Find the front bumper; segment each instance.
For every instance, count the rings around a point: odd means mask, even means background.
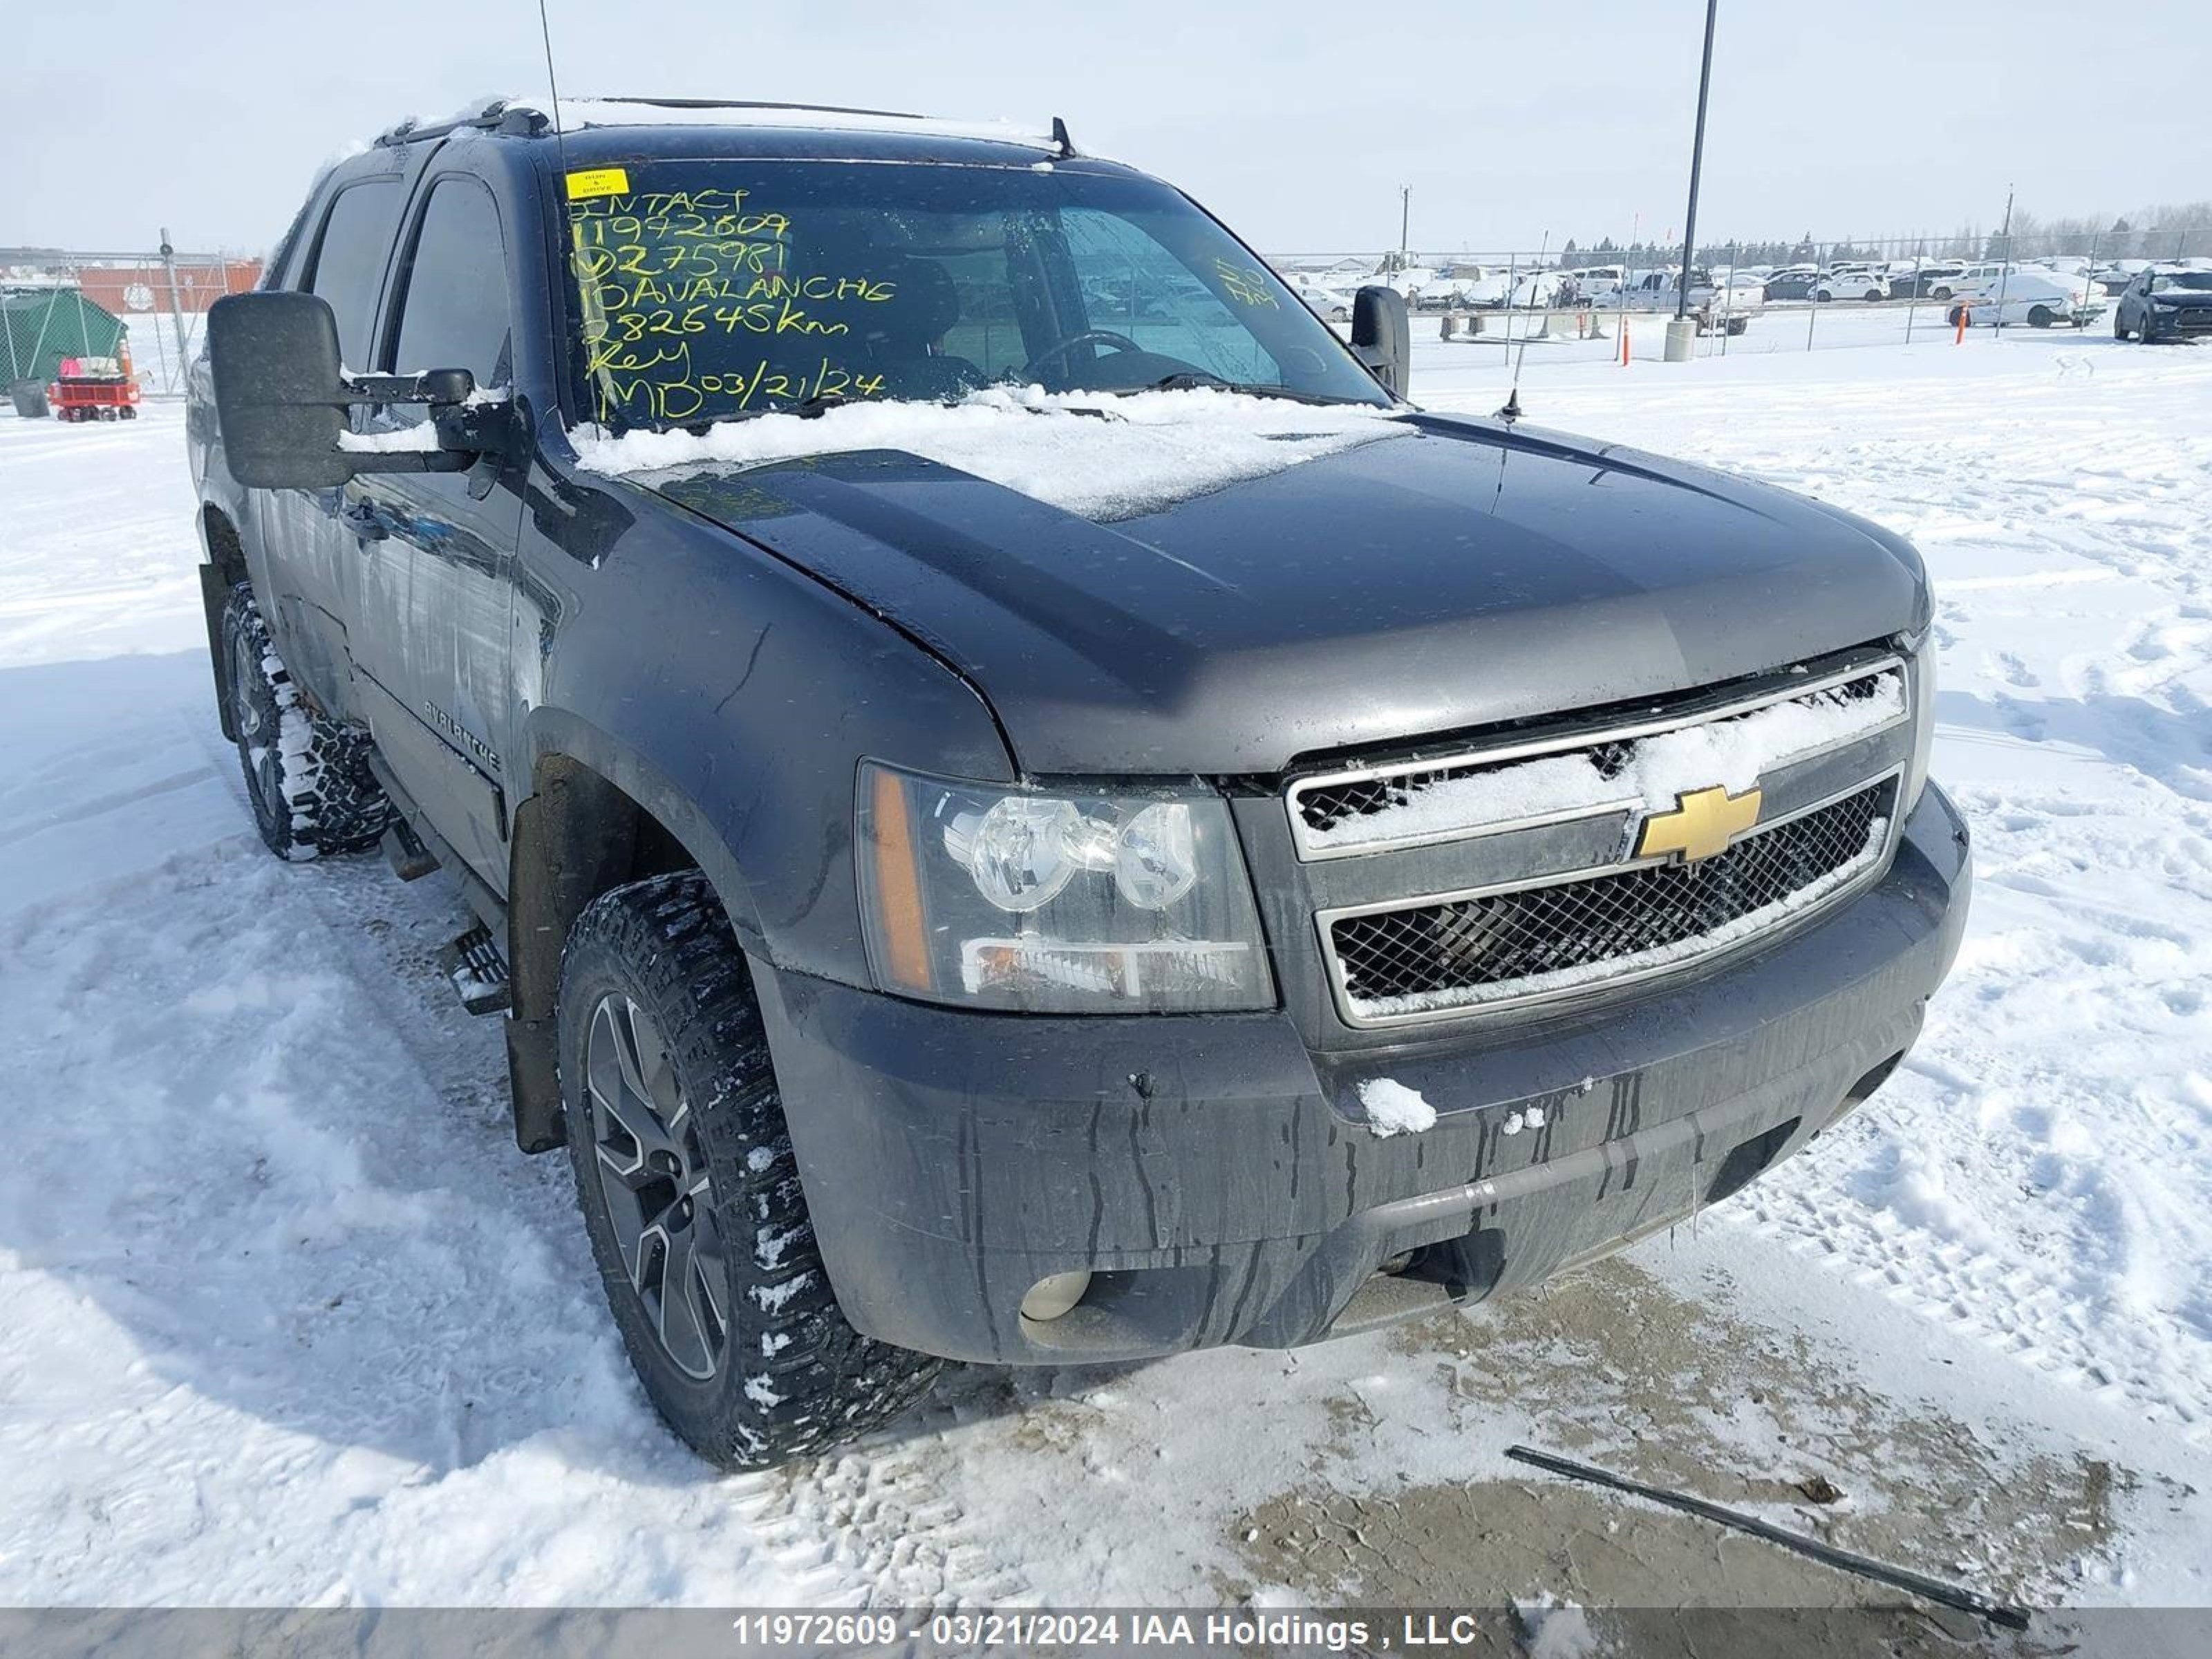
[[[2153,306],[2146,309],[2146,320],[2153,330],[2160,335],[2191,337],[2212,333],[2212,307],[2162,307]]]
[[[1917,1036],[1927,1000],[1952,965],[1964,926],[1971,880],[1966,827],[1948,798],[1930,785],[1882,881],[1810,927],[1599,1013],[1485,1026],[1388,1048],[1314,1053],[1285,1014],[1139,1018],[1040,1018],[957,1012],[762,966],[757,975],[795,1146],[823,1255],[844,1313],[865,1334],[963,1361],[1032,1364],[1127,1359],[1219,1344],[1287,1347],[1526,1285],[1681,1218],[1796,1150],[1872,1091]],[[1439,1114],[1429,1132],[1379,1138],[1365,1124],[1358,1085],[1382,1076],[1420,1091]],[[1080,1268],[1095,1275],[1083,1304],[1049,1324],[1022,1319],[1020,1299],[1043,1276]],[[1380,1274],[1411,1251],[1413,1273]]]

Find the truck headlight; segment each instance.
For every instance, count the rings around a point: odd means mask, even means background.
[[[1252,894],[1225,802],[1217,795],[1158,792],[1103,794],[1081,790],[1048,793],[926,776],[868,762],[860,769],[855,836],[864,927],[872,973],[881,989],[930,1000],[1033,1012],[1128,1012],[1242,1010],[1273,1006],[1275,998]]]
[[[1937,645],[1933,623],[1909,647],[1908,668],[1914,726],[1911,752],[1906,772],[1903,810],[1908,815],[1917,808],[1929,779],[1936,725]]]

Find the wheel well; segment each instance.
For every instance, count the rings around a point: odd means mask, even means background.
[[[519,810],[511,858],[509,902],[510,963],[516,1012],[526,1018],[550,1016],[557,994],[561,951],[571,927],[585,908],[603,893],[635,880],[697,867],[697,861],[670,830],[620,787],[579,761],[555,754],[538,759],[531,796]]]
[[[541,757],[533,771],[532,793],[517,811],[510,860],[507,924],[512,1015],[507,1027],[517,1141],[526,1152],[547,1150],[562,1143],[560,1097],[554,1066],[556,1017],[563,946],[579,915],[602,894],[633,881],[697,867],[697,860],[671,830],[623,790],[585,764],[562,755]]]

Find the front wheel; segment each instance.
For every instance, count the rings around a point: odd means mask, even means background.
[[[563,952],[558,1017],[560,1073],[570,1154],[585,1226],[617,1325],[647,1396],[667,1424],[706,1461],[728,1469],[761,1468],[831,1448],[897,1417],[928,1391],[940,1362],[860,1335],[842,1314],[815,1240],[747,962],[713,888],[696,871],[637,881],[600,896],[577,919]]]
[[[294,861],[364,849],[375,844],[389,823],[390,805],[367,763],[370,743],[365,733],[318,714],[307,704],[276,650],[249,583],[234,586],[223,611],[222,632],[230,720],[258,831],[272,853]]]

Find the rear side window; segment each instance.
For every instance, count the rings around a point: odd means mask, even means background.
[[[489,191],[470,179],[455,176],[443,179],[433,187],[400,286],[402,296],[395,347],[387,366],[395,372],[467,368],[482,388],[505,385],[511,378],[510,343],[511,310],[499,218]]]
[[[341,190],[330,208],[302,288],[327,300],[335,313],[343,363],[357,373],[368,364],[375,306],[390,250],[396,235],[404,194],[398,179],[383,179],[362,181]]]

